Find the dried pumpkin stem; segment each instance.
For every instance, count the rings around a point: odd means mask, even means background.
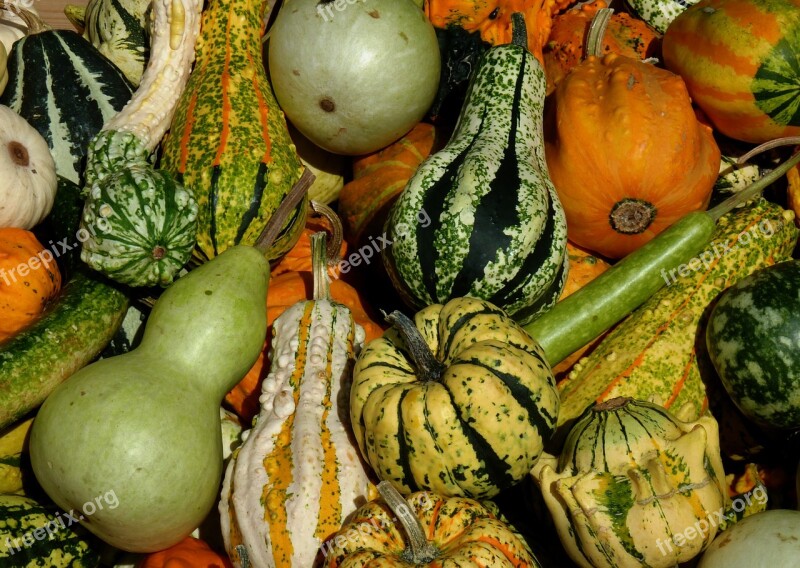
[[[403,339],[416,366],[418,379],[422,381],[439,381],[445,366],[437,359],[412,321],[400,311],[396,310],[385,316],[386,321],[393,325]]]
[[[0,0],[0,10],[10,12],[20,17],[23,21],[27,29],[25,32],[26,36],[36,34],[45,31],[54,29],[46,23],[36,14],[24,8],[18,6],[14,3],[10,4],[2,0]]]
[[[327,234],[323,231],[319,231],[311,235],[311,250],[312,262],[313,284],[313,298],[315,301],[324,300],[330,300],[330,288],[327,270],[327,253],[326,246]]]
[[[653,204],[645,200],[630,198],[625,198],[616,203],[612,208],[609,214],[609,222],[612,228],[619,233],[629,235],[642,233],[651,225],[657,214],[657,209]]]
[[[597,11],[590,24],[589,30],[587,35],[586,48],[585,52],[587,56],[602,56],[603,50],[603,41],[607,27],[614,10],[610,8],[603,8]]]
[[[512,45],[516,45],[527,49],[528,45],[525,19],[523,13],[519,12],[514,12],[511,16],[512,37],[511,42]]]
[[[294,185],[270,218],[254,246],[262,252],[266,252],[276,239],[291,212],[302,200],[307,193],[315,178],[314,174],[306,167],[300,178]]]
[[[334,266],[338,264],[340,260],[340,251],[343,238],[343,227],[340,219],[334,210],[325,204],[315,201],[311,201],[311,207],[314,212],[326,218],[329,222],[331,226],[331,238],[328,242],[327,249],[327,262],[329,266]]]
[[[592,409],[595,412],[600,412],[614,410],[623,407],[627,405],[633,401],[633,399],[629,397],[624,397],[620,396],[602,402],[596,403]]]
[[[427,565],[439,555],[439,551],[434,544],[428,541],[420,521],[407,502],[392,484],[387,481],[382,481],[376,486],[382,498],[401,524],[407,536],[408,546],[402,554],[402,559],[414,565]]]

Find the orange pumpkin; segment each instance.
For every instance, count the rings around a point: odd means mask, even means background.
[[[60,273],[51,251],[45,249],[30,231],[16,228],[1,228],[0,233],[0,343],[8,339],[37,320],[60,291],[61,283]]]
[[[647,63],[615,54],[602,57],[590,56],[558,83],[545,115],[545,146],[548,169],[566,214],[569,238],[575,243],[608,258],[619,258],[640,247],[685,214],[707,207],[720,165],[720,152],[709,127],[700,123],[696,117],[683,80],[678,76]]]
[[[332,222],[323,216],[319,217],[309,216],[299,239],[295,245],[271,270],[271,277],[275,277],[288,272],[299,271],[311,271],[311,235],[320,231],[325,231],[329,233],[333,230]],[[338,261],[334,260],[333,265],[329,267],[329,273],[332,278],[338,277]],[[347,243],[342,240],[339,252],[338,258],[344,258],[347,251]]]
[[[436,138],[436,131],[432,125],[425,123],[418,123],[411,131],[398,141],[381,150],[355,159],[353,166],[353,180],[345,184],[339,196],[337,211],[342,221],[345,239],[356,247],[366,235],[376,236],[381,234],[383,230],[382,226],[389,209],[419,165],[433,150]]]
[[[175,545],[165,550],[149,554],[140,562],[137,568],[233,568],[232,564],[226,555],[219,554],[211,549],[204,541],[192,537],[188,537]]]
[[[552,29],[543,51],[543,57],[549,92],[574,67],[587,55],[586,40],[590,24],[599,9],[608,7],[606,0],[596,0],[592,2],[578,4],[554,18]],[[601,54],[614,53],[637,59],[643,59],[659,56],[661,35],[639,19],[620,11],[610,17],[602,42]]]

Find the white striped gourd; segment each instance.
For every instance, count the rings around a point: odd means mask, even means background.
[[[557,302],[565,281],[567,268],[565,215],[548,173],[544,151],[542,125],[546,80],[542,66],[524,46],[524,30],[520,30],[522,42],[493,47],[486,53],[474,75],[456,129],[447,145],[423,162],[400,195],[387,220],[387,236],[393,245],[384,249],[384,263],[395,287],[407,303],[417,308],[467,295],[487,300],[524,324]]]
[[[346,407],[351,367],[357,348],[364,342],[364,329],[355,323],[348,308],[329,299],[325,267],[324,232],[312,236],[312,255],[314,259],[315,299],[294,304],[275,320],[272,347],[272,369],[262,384],[261,409],[252,429],[243,435],[244,441],[227,467],[220,505],[221,525],[226,548],[234,563],[240,567],[277,568],[306,568],[311,566],[324,540],[339,530],[346,517],[368,498],[369,481],[355,445],[351,443]]]

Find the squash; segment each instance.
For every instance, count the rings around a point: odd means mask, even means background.
[[[0,344],[38,319],[60,292],[61,276],[52,252],[41,245],[32,233],[24,229],[4,228],[0,230]]]
[[[325,233],[318,233],[312,241],[314,276],[314,300],[297,302],[275,320],[272,346],[272,368],[262,384],[261,407],[252,429],[243,435],[244,441],[227,466],[219,506],[222,532],[226,550],[236,566],[267,568],[311,566],[322,542],[338,530],[344,521],[368,495],[369,479],[350,435],[346,407],[352,362],[364,339],[364,330],[356,323],[348,307],[330,300],[326,267]]]
[[[793,0],[703,0],[687,9],[674,20],[664,36],[662,48],[665,67],[682,77],[694,103],[704,111],[717,131],[734,139],[752,143],[765,142],[774,138],[800,135],[800,100],[797,96],[799,71],[790,63],[798,58],[800,47],[796,31],[800,21],[800,2]]]
[[[147,555],[138,563],[137,568],[234,568],[227,557],[212,550],[206,542],[196,538],[188,537],[182,541],[167,549]]]
[[[0,101],[19,114],[43,136],[52,153],[57,174],[77,184],[82,183],[89,142],[100,130],[131,99],[133,87],[117,67],[74,31],[51,29],[32,13],[21,10],[30,28],[24,37],[16,41],[9,54],[8,67],[9,81]]]
[[[327,205],[337,200],[344,185],[344,177],[346,168],[349,162],[345,157],[326,151],[315,145],[290,124],[288,124],[291,139],[295,145],[299,157],[304,166],[314,174],[315,178],[313,183],[308,190],[309,200]]]
[[[194,67],[180,99],[166,139],[162,145],[161,167],[194,192],[199,204],[196,257],[207,260],[236,244],[252,245],[260,236],[268,221],[303,173],[304,168],[291,141],[285,119],[271,91],[262,62],[262,19],[267,3],[256,0],[212,0],[204,11]],[[303,229],[308,202],[305,196],[287,219],[267,255],[270,261],[275,261],[293,247]]]
[[[663,34],[677,17],[688,8],[698,3],[698,0],[629,0],[626,4],[639,19],[658,32]]]
[[[475,500],[459,497],[446,498],[431,492],[417,492],[403,499],[389,482],[383,481],[378,486],[383,501],[373,501],[359,508],[352,519],[322,546],[323,568],[355,568],[378,565],[389,568],[435,566],[446,566],[508,568],[540,568],[539,564],[523,539],[519,538],[512,528],[496,518],[488,508]]]
[[[791,213],[772,203],[761,200],[749,207],[737,209],[722,217],[711,242],[689,262],[670,272],[662,271],[665,286],[612,330],[585,360],[578,363],[568,377],[558,384],[562,404],[558,425],[569,424],[594,403],[621,396],[654,401],[691,421],[705,413],[708,406],[705,383],[698,358],[697,343],[704,334],[709,305],[727,288],[759,268],[790,258],[798,236]]]
[[[342,188],[337,205],[337,211],[342,221],[345,239],[353,246],[358,246],[366,236],[378,236],[382,231],[388,210],[423,160],[429,156],[435,145],[436,133],[434,126],[421,121],[399,140],[376,152],[355,158],[353,162],[353,179]]]
[[[586,40],[590,24],[597,11],[608,6],[606,0],[596,0],[576,4],[568,10],[555,16],[550,34],[543,50],[543,60],[548,82],[548,93],[552,92],[555,86],[570,70],[581,62],[586,55]],[[601,54],[614,53],[636,59],[646,59],[660,55],[660,34],[648,26],[641,20],[623,12],[617,12],[610,17],[602,41]]]
[[[519,28],[515,43],[492,47],[476,69],[458,126],[446,146],[423,161],[393,206],[386,223],[386,236],[393,245],[383,250],[384,265],[397,291],[406,303],[416,308],[463,296],[479,297],[499,307],[524,324],[556,303],[566,276],[566,249],[567,230],[564,214],[547,170],[541,126],[545,94],[545,77],[541,65],[521,43],[525,39],[524,28]],[[521,15],[515,20],[522,26]]]
[[[427,307],[417,313],[413,323],[400,312],[392,312],[390,321],[397,329],[369,343],[359,356],[354,369],[350,401],[351,422],[361,453],[380,479],[391,481],[403,494],[425,489],[446,496],[465,496],[478,499],[489,498],[525,478],[553,433],[560,405],[552,373],[538,344],[500,309],[483,300],[466,297]]]
[[[5,46],[0,43],[0,94],[1,96],[7,84],[8,80],[7,62],[8,56]]]
[[[311,208],[320,215],[309,215],[300,237],[293,247],[271,270],[271,276],[275,277],[288,272],[312,272],[311,237],[316,233],[322,231],[331,233],[331,238],[328,243],[329,251],[327,263],[329,276],[334,279],[339,277],[339,260],[347,255],[347,244],[342,238],[342,224],[337,214],[316,202],[312,202]]]
[[[46,142],[38,132],[33,128],[19,115],[7,106],[0,105],[0,185],[0,228],[11,227],[30,229],[41,222],[49,213],[53,205],[57,188],[57,181],[54,161]]]
[[[627,398],[615,398],[586,410],[572,429],[558,459],[543,458],[532,471],[565,549],[574,562],[582,568],[614,568],[647,566],[655,568],[670,568],[695,557],[708,545],[720,529],[717,517],[729,503],[719,447],[718,425],[712,417],[706,416],[692,422],[679,421],[661,406]],[[693,529],[693,536],[682,537]]]
[[[612,53],[598,58],[596,42],[588,46],[591,55],[557,84],[545,121],[545,131],[547,166],[566,214],[570,240],[603,256],[617,259],[640,247],[688,212],[705,209],[709,202],[712,188],[720,169],[720,152],[710,129],[697,121],[686,87],[680,77],[650,64]],[[609,15],[608,9],[602,9],[595,18],[594,26]],[[668,106],[670,113],[662,112]]]

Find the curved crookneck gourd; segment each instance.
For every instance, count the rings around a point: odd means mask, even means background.
[[[364,329],[354,321],[350,308],[329,299],[324,233],[317,233],[311,237],[314,274],[314,300],[295,303],[273,323],[272,370],[262,383],[261,409],[252,429],[243,435],[245,440],[227,467],[220,504],[221,525],[226,548],[236,566],[267,568],[305,568],[312,565],[323,541],[336,532],[359,504],[367,499],[369,479],[349,434],[347,403],[351,365],[364,339]]]
[[[260,0],[211,0],[204,12],[196,53],[196,63],[172,121],[169,134],[163,145],[162,167],[193,191],[199,205],[196,254],[202,259],[212,258],[230,246],[254,243],[275,211],[284,200],[303,171],[303,166],[292,143],[284,116],[272,93],[262,61],[262,32],[267,13],[274,3]],[[298,239],[305,223],[307,200],[303,199],[293,210],[267,254],[269,260],[276,260],[289,250]]]
[[[520,322],[528,322],[557,301],[567,275],[565,215],[548,174],[545,159],[542,126],[546,81],[542,66],[525,47],[524,25],[519,26],[513,44],[492,47],[485,55],[475,73],[454,134],[444,149],[431,156],[419,167],[396,202],[387,221],[387,235],[393,244],[384,251],[384,262],[396,288],[409,304],[419,307],[463,296],[479,297],[499,306]]]

